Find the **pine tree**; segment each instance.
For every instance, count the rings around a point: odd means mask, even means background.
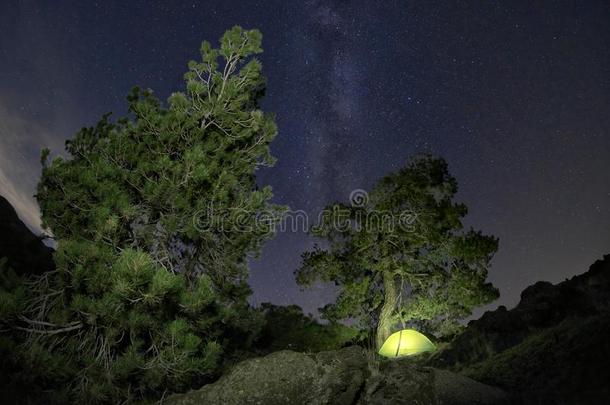
[[[262,165],[273,165],[268,145],[277,133],[273,117],[258,108],[265,86],[260,63],[251,56],[261,52],[261,33],[236,27],[225,33],[217,50],[205,41],[201,47],[201,61],[190,61],[185,77],[186,91],[172,94],[165,106],[148,90],[134,89],[128,97],[129,115],[112,124],[106,114],[95,127],[82,129],[66,146],[69,157],[48,161],[49,150],[42,153],[43,171],[37,194],[44,226],[50,229],[57,240],[56,270],[30,282],[30,293],[20,314],[13,311],[12,329],[21,332],[24,343],[21,353],[25,370],[55,391],[57,401],[112,402],[159,397],[166,392],[185,390],[206,380],[241,346],[246,344],[259,324],[248,308],[247,255],[257,254],[281,214],[282,207],[270,204],[271,188],[255,186],[255,171]]]
[[[316,246],[314,250],[303,253],[303,265],[296,273],[298,284],[307,285],[317,280],[334,283],[338,288],[337,301],[322,308],[322,314],[329,320],[358,319],[364,331],[374,329],[376,345],[379,349],[393,329],[401,325],[414,325],[427,332],[442,336],[454,333],[459,325],[458,321],[470,314],[473,308],[497,298],[498,292],[486,279],[490,261],[498,246],[498,239],[473,230],[464,231],[461,220],[467,213],[466,205],[453,202],[457,189],[457,182],[449,173],[444,159],[422,156],[414,159],[403,169],[382,179],[369,195],[362,193],[349,205],[339,203],[328,206],[312,233],[326,242],[327,247]]]

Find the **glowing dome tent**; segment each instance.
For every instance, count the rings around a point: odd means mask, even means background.
[[[398,332],[393,333],[384,343],[379,351],[379,354],[386,357],[399,357],[415,355],[425,352],[434,351],[436,347],[426,336],[412,329],[405,329]]]

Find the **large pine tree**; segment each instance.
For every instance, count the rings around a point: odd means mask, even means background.
[[[364,330],[374,330],[378,349],[393,330],[409,324],[437,335],[448,335],[455,331],[459,320],[469,315],[474,307],[489,302],[497,297],[498,292],[486,279],[490,261],[498,246],[497,239],[473,230],[464,231],[461,220],[467,213],[466,205],[454,202],[458,182],[450,174],[445,160],[425,155],[415,158],[403,169],[382,179],[369,195],[355,194],[351,205],[334,204],[327,207],[320,223],[313,228],[313,234],[326,241],[326,248],[318,247],[303,254],[303,265],[297,272],[297,282],[306,285],[318,280],[335,283],[339,292],[337,300],[322,309],[323,315],[330,320],[359,319]]]
[[[268,148],[277,131],[273,117],[258,108],[265,86],[260,63],[251,56],[261,52],[261,33],[236,27],[225,33],[217,50],[206,41],[201,46],[201,61],[190,61],[186,75],[186,91],[172,94],[164,105],[147,90],[134,89],[128,98],[129,115],[113,123],[105,116],[94,128],[85,128],[65,144],[69,157],[48,161],[49,150],[42,151],[43,171],[37,194],[44,226],[51,230],[57,241],[56,270],[32,281],[29,295],[18,290],[24,305],[13,307],[11,327],[25,338],[21,357],[27,376],[52,389],[60,401],[111,402],[159,396],[166,391],[184,390],[207,379],[236,348],[246,343],[257,323],[248,311],[247,256],[258,252],[263,242],[271,235],[271,223],[278,219],[282,208],[268,203],[272,195],[269,187],[257,188],[254,175],[259,166],[274,164]]]

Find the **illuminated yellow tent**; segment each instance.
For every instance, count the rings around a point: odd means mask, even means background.
[[[379,354],[386,357],[398,357],[414,355],[435,350],[435,345],[424,335],[412,329],[406,329],[393,333],[384,343],[379,351]]]

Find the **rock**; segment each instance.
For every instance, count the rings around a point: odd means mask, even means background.
[[[423,404],[456,405],[508,404],[508,398],[502,390],[477,382],[467,377],[445,370],[419,366],[407,359],[398,359],[384,362],[381,366],[380,373],[369,381],[367,393],[358,404]]]
[[[539,282],[525,289],[521,295],[521,300],[515,308],[509,311],[503,306],[494,311],[488,311],[479,319],[470,322],[464,332],[454,339],[448,347],[435,355],[429,364],[439,367],[450,367],[456,369],[481,361],[521,343],[531,335],[555,326],[569,318],[577,318],[582,319],[608,311],[610,307],[610,255],[606,255],[603,259],[593,264],[588,272],[556,285],[546,282]]]
[[[307,400],[311,389],[318,378],[315,360],[301,353],[286,351],[280,351],[261,358],[250,359],[238,364],[227,374],[213,384],[206,385],[202,389],[185,394],[169,397],[167,404],[263,404],[273,404],[288,403],[297,404]]]
[[[12,206],[4,197],[0,196],[0,258],[7,257],[9,266],[18,274],[41,274],[54,268],[54,263],[52,257],[53,249],[44,245],[41,239],[32,233],[27,227],[19,218],[15,210]]]
[[[511,393],[513,402],[526,404],[535,403],[574,404],[606,404],[610,394],[610,370],[608,366],[610,359],[610,314],[582,318],[570,318],[555,327],[546,329],[530,336],[520,344],[462,369],[462,373],[482,382],[499,386]]]
[[[368,364],[365,352],[360,348],[356,346],[346,348],[336,351],[329,351],[317,353],[313,356],[321,373],[321,379],[316,382],[317,392],[312,400],[319,403],[340,404],[353,404],[357,400],[364,388],[368,372],[367,368]]]
[[[316,355],[312,355],[286,350],[273,353],[264,357],[246,360],[236,365],[231,371],[216,382],[205,386],[200,390],[181,395],[170,397],[166,403],[173,404],[298,404],[314,403],[352,404],[364,383],[366,362],[361,349],[353,347],[341,350],[340,352],[323,352]]]
[[[514,403],[605,403],[610,394],[610,370],[607,366],[610,362],[610,254],[594,263],[587,272],[555,285],[547,282],[539,282],[525,289],[521,295],[521,302],[512,310],[501,307],[494,311],[487,312],[478,320],[470,322],[464,332],[460,335],[446,348],[432,356],[427,365],[458,371],[479,381],[499,387],[510,393]]]
[[[309,354],[287,351],[280,351],[261,358],[247,360],[238,364],[219,380],[196,391],[169,397],[166,404],[270,404],[331,404],[335,405],[370,404],[505,404],[508,398],[502,391],[448,371],[419,366],[410,359],[381,360],[368,357],[363,349],[354,346],[340,350]]]
[[[371,378],[368,385],[364,399],[361,403],[365,403],[378,405],[385,404],[413,404],[417,403],[428,404],[436,404],[437,393],[435,391],[435,376],[434,369],[430,368],[419,368],[407,362],[398,360],[389,360],[382,363],[378,374]]]
[[[505,404],[509,403],[505,392],[497,388],[474,381],[467,377],[444,370],[435,369],[435,389],[437,393],[437,398],[438,404],[464,405]]]

